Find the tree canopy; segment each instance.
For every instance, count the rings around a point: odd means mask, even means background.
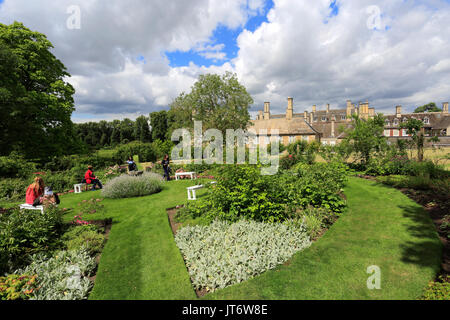
[[[178,128],[193,128],[194,121],[202,121],[204,131],[212,128],[217,129],[225,133],[227,129],[245,129],[249,126],[250,115],[248,109],[253,102],[252,98],[244,86],[240,84],[235,74],[227,72],[223,75],[211,74],[200,75],[198,80],[193,86],[190,93],[181,93],[173,102],[170,106],[169,117],[171,125],[171,130]]]
[[[29,158],[43,158],[77,151],[81,146],[76,143],[71,115],[74,110],[74,104],[73,95],[76,90],[65,80],[70,76],[62,62],[57,59],[51,52],[53,46],[43,33],[31,31],[21,23],[15,22],[10,25],[0,24],[0,101],[2,113],[0,120],[0,149],[1,155],[7,155],[13,151],[17,151]]]
[[[443,110],[439,108],[438,108],[434,102],[431,102],[431,103],[424,105],[415,109],[414,113],[418,113],[433,112],[440,112]]]

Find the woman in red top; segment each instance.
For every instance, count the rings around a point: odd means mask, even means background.
[[[41,177],[37,177],[34,179],[34,183],[29,186],[26,192],[26,203],[32,205],[33,205],[34,201],[38,198],[44,194],[44,183],[42,178]]]
[[[97,179],[93,173],[93,168],[92,166],[88,166],[88,169],[86,173],[85,174],[85,180],[87,184],[93,184],[92,190],[95,190],[96,185],[98,185],[100,189],[102,189],[102,185],[100,181]]]

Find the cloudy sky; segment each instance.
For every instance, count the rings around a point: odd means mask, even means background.
[[[140,115],[168,108],[171,101],[183,91],[188,91],[200,74],[234,71],[256,101],[250,111],[254,116],[266,100],[270,101],[272,113],[285,113],[288,97],[294,97],[295,112],[310,111],[313,104],[323,109],[328,102],[334,107],[344,107],[347,99],[357,102],[367,100],[380,112],[393,113],[395,105],[400,104],[408,111],[432,101],[441,106],[443,101],[450,101],[450,0],[199,0],[0,0],[0,22],[6,25],[18,20],[31,29],[46,34],[55,47],[53,52],[66,66],[72,77],[68,80],[76,89],[76,111],[73,115],[74,122],[135,118]]]

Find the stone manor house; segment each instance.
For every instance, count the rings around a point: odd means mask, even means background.
[[[375,108],[370,107],[368,101],[355,105],[348,99],[346,109],[331,109],[328,103],[325,110],[318,110],[315,104],[312,108],[312,112],[304,111],[304,113],[294,113],[294,107],[293,98],[288,98],[288,102],[286,114],[281,114],[275,115],[270,113],[270,102],[264,102],[264,110],[260,110],[256,120],[252,120],[250,129],[256,130],[257,134],[261,130],[267,130],[267,135],[271,136],[271,131],[278,130],[281,140],[280,142],[286,145],[299,140],[310,142],[317,141],[323,144],[334,145],[338,144],[344,137],[343,129],[351,127],[352,115],[358,115],[364,119],[368,119],[376,115]],[[421,113],[413,113],[403,114],[401,105],[396,107],[396,113],[392,115],[385,115],[385,126],[384,135],[391,141],[398,139],[408,139],[407,131],[400,128],[400,124],[407,121],[411,118],[415,118],[423,121],[425,134],[427,136],[438,136],[446,141],[446,143],[450,143],[450,116],[448,112],[448,102],[443,103],[443,112]]]

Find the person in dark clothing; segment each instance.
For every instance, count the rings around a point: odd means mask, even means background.
[[[170,162],[169,157],[170,156],[166,155],[165,156],[161,163],[163,167],[164,171],[164,176],[165,176],[167,181],[170,181],[170,172],[171,170],[169,164],[170,166]]]
[[[134,161],[132,157],[129,157],[127,162],[128,166],[128,168],[129,172],[136,171],[137,171],[137,167],[135,162]]]

